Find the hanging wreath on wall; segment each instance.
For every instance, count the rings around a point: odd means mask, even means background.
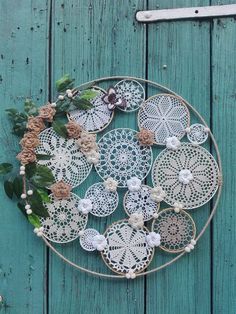
[[[56,82],[58,96],[56,101],[37,108],[31,100],[25,101],[25,112],[21,113],[13,108],[6,111],[13,124],[12,133],[21,137],[20,142],[21,150],[16,157],[20,163],[18,176],[12,177],[13,165],[9,163],[1,163],[0,172],[3,176],[12,175],[4,181],[4,190],[10,199],[18,198],[17,205],[34,227],[34,233],[43,239],[47,246],[66,262],[80,270],[103,277],[131,279],[160,270],[179,259],[183,255],[192,251],[213,217],[220,197],[222,182],[222,174],[220,157],[217,145],[209,128],[201,116],[187,101],[168,89],[156,83],[144,79],[129,77],[113,77],[103,78],[75,87],[73,80],[67,75]],[[56,246],[78,240],[82,249],[89,252],[99,252],[104,263],[116,274],[102,273],[85,268],[65,257]],[[126,192],[123,198],[123,207],[126,218],[112,223],[101,233],[89,225],[91,214],[101,220],[115,212],[121,199],[122,190]],[[138,129],[120,128],[105,131],[118,110],[125,115],[137,115]],[[203,228],[198,234],[191,212],[210,201],[214,196],[214,206]],[[90,174],[93,167],[101,179],[89,187],[83,196],[78,196],[74,191]],[[151,263],[159,249],[175,256],[171,260],[155,268],[151,268]],[[213,156],[208,149],[202,146],[210,138],[217,160]],[[149,98],[145,95],[150,85],[154,91]],[[162,149],[154,159],[153,155],[156,147]],[[151,173],[152,184],[148,184],[146,178]],[[192,114],[198,121],[192,124]],[[110,82],[119,81],[111,86]],[[97,132],[101,135],[98,141]]]

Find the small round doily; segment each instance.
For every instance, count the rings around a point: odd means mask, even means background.
[[[138,82],[134,80],[123,80],[118,82],[115,86],[116,91],[117,95],[118,98],[122,98],[126,100],[127,105],[125,109],[119,107],[117,108],[123,111],[129,111],[129,112],[137,110],[142,104],[145,99],[145,91],[142,85]]]
[[[77,186],[83,182],[87,177],[92,169],[92,165],[88,163],[85,156],[80,152],[79,148],[74,139],[66,139],[59,136],[52,128],[49,128],[40,133],[39,138],[41,144],[35,150],[36,154],[43,154],[53,156],[48,160],[39,160],[37,164],[45,165],[50,168],[57,182],[62,180],[73,187]]]
[[[201,124],[197,123],[192,125],[189,127],[189,132],[187,132],[187,137],[190,142],[194,144],[202,144],[207,140],[208,136],[208,131],[207,131],[205,126]]]
[[[71,193],[68,199],[59,200],[55,198],[51,193],[50,197],[51,203],[46,203],[44,204],[48,211],[50,217],[44,218],[40,218],[40,221],[44,229],[43,233],[46,238],[53,242],[60,243],[66,243],[74,240],[78,237],[81,230],[85,229],[87,222],[88,216],[83,214],[78,211],[78,203],[80,199],[77,195]]]
[[[188,244],[190,244],[191,240],[195,238],[196,233],[196,229],[195,224],[192,218],[189,214],[182,210],[178,213],[175,212],[173,208],[163,209],[158,215],[158,218],[153,221],[152,227],[152,231],[160,234],[161,240],[160,248],[168,252],[173,253],[177,253],[183,251]]]
[[[139,128],[147,129],[153,132],[156,144],[165,145],[166,141],[166,138],[174,136],[180,139],[184,136],[186,132],[185,129],[189,126],[190,120],[190,115],[187,107],[181,99],[175,96],[167,94],[159,94],[149,98],[145,101],[143,105],[140,109],[138,116],[138,122]]]
[[[153,186],[161,186],[166,193],[165,200],[166,203],[172,206],[177,202],[181,204],[186,209],[196,208],[201,206],[208,202],[214,195],[218,189],[219,179],[219,171],[218,166],[214,158],[205,148],[188,143],[182,143],[178,149],[174,151],[170,149],[164,149],[157,157],[153,164],[152,175]]]
[[[161,203],[157,203],[153,201],[150,197],[150,192],[151,188],[149,186],[143,185],[142,185],[140,190],[135,192],[127,191],[124,197],[123,205],[126,212],[129,216],[134,213],[142,213],[144,221],[147,221],[153,218],[153,214],[158,212]]]
[[[107,245],[103,251],[101,252],[103,259],[107,266],[115,272],[120,274],[124,274],[131,270],[138,273],[145,269],[151,261],[155,250],[147,245],[146,238],[148,231],[145,227],[141,229],[135,229],[131,226],[127,220],[122,220],[117,222],[116,222],[109,226],[104,235],[107,241]]]
[[[137,136],[137,132],[130,129],[125,128],[123,129],[115,129],[107,133],[102,137],[98,143],[100,155],[100,159],[99,163],[95,167],[95,168],[100,177],[104,179],[111,177],[117,181],[119,187],[127,187],[127,180],[133,177],[137,177],[142,180],[145,178],[150,170],[152,163],[152,149],[146,146],[140,145]]]
[[[96,87],[95,90],[99,91],[99,93],[95,98],[91,100],[91,102],[93,106],[94,107],[89,110],[81,110],[77,109],[70,112],[68,116],[70,118],[74,120],[79,124],[87,131],[96,133],[101,131],[107,127],[111,121],[113,117],[114,112],[108,109],[107,104],[103,101],[102,97],[105,95],[105,91],[101,89]]]
[[[85,197],[86,199],[90,199],[92,203],[92,209],[90,213],[96,216],[100,217],[104,217],[109,215],[114,212],[118,205],[119,198],[117,192],[110,192],[106,190],[104,184],[101,182],[92,185],[86,192]]]
[[[99,232],[97,230],[91,228],[89,229],[84,230],[82,237],[81,235],[80,237],[80,244],[83,249],[87,251],[94,251],[97,249],[93,246],[92,242],[93,238],[97,235],[99,235]]]

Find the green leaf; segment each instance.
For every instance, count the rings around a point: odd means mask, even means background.
[[[52,202],[51,201],[48,194],[48,191],[43,189],[37,189],[37,191],[39,194],[43,202],[48,203]]]
[[[63,100],[65,101],[58,102],[56,108],[57,113],[67,112],[69,110],[71,103],[71,101]]]
[[[38,187],[41,188],[47,187],[53,184],[55,180],[51,170],[47,167],[43,165],[37,165],[35,174],[33,175],[32,180],[33,184]]]
[[[25,172],[26,176],[28,179],[32,178],[35,173],[36,173],[36,169],[37,167],[36,163],[30,163],[26,165],[25,168]]]
[[[90,100],[96,97],[99,93],[99,91],[96,91],[91,89],[87,89],[83,91],[82,91],[79,96],[81,99]]]
[[[13,188],[13,183],[11,181],[7,180],[4,182],[4,189],[7,196],[11,199],[13,198],[14,191]]]
[[[73,88],[73,85],[74,79],[71,79],[69,75],[70,74],[65,74],[64,76],[56,81],[56,88],[58,92],[63,92],[67,90],[65,89],[69,89]]]
[[[13,190],[16,196],[16,197],[20,199],[21,195],[23,192],[23,182],[21,177],[15,177],[15,179],[13,181]]]
[[[52,124],[53,130],[58,134],[64,138],[67,138],[67,130],[64,124],[64,123],[61,122],[57,120],[55,120]]]
[[[32,213],[33,214],[28,215],[28,220],[35,228],[39,228],[41,225],[40,220],[38,216],[36,214]]]
[[[49,214],[43,203],[41,196],[38,192],[37,190],[36,190],[31,198],[28,199],[29,203],[31,206],[32,211],[39,216],[44,217],[49,217]]]
[[[78,109],[83,110],[88,110],[92,108],[93,108],[93,106],[88,100],[84,99],[76,98],[77,99],[72,99],[72,102],[74,106]]]
[[[4,175],[12,171],[13,167],[13,165],[9,163],[1,163],[0,166],[0,175]]]
[[[17,206],[21,211],[24,215],[26,218],[28,216],[25,209],[25,205],[23,203],[19,202],[18,201]]]
[[[26,99],[24,105],[24,109],[26,113],[30,116],[32,116],[33,114],[33,116],[38,114],[38,109],[36,105],[34,104],[32,100],[28,99]]]
[[[53,156],[54,155],[40,154],[36,154],[37,160],[50,160]]]
[[[19,111],[14,108],[10,108],[5,110],[10,118],[14,118],[18,112]]]

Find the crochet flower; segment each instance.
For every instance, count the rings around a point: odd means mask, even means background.
[[[193,181],[193,176],[190,170],[188,169],[184,169],[179,172],[179,177],[178,177],[180,182],[186,185],[187,184],[189,184],[192,179]]]
[[[87,154],[86,152],[86,157],[88,162],[95,165],[99,163],[100,154],[96,150],[93,150],[89,151]]]
[[[51,103],[46,104],[48,105],[42,106],[39,110],[39,117],[40,117],[45,120],[49,122],[52,122],[55,114],[56,113],[56,109],[51,105]]]
[[[63,181],[59,181],[59,182],[53,184],[50,188],[55,198],[60,199],[67,199],[70,195],[70,194],[72,187],[64,182]]]
[[[77,141],[77,143],[80,149],[84,154],[88,153],[88,152],[93,150],[97,151],[96,136],[95,134],[91,134],[85,131],[82,131],[81,134],[80,138]]]
[[[78,210],[82,212],[84,214],[88,214],[92,209],[92,203],[90,199],[80,199],[78,205]]]
[[[136,274],[135,274],[134,270],[130,269],[126,274],[126,278],[128,279],[132,279],[136,278]]]
[[[25,148],[17,155],[17,159],[24,165],[35,162],[36,160],[36,155],[33,149]]]
[[[165,198],[166,194],[164,190],[159,186],[157,187],[155,187],[151,189],[150,193],[150,197],[153,201],[158,202],[164,201],[162,200]]]
[[[181,144],[177,137],[173,136],[174,137],[170,137],[166,138],[166,146],[168,149],[177,150],[181,145]]]
[[[132,213],[130,217],[128,221],[129,221],[129,223],[134,229],[138,229],[143,228],[144,224],[144,222],[143,215],[140,213]]]
[[[122,98],[118,98],[116,92],[115,88],[114,87],[110,87],[107,92],[102,98],[102,100],[106,103],[109,110],[113,110],[117,107],[124,108],[127,106],[126,100]]]
[[[23,148],[33,149],[37,147],[40,143],[40,142],[36,133],[32,132],[28,132],[26,133],[25,133],[22,139],[21,138],[20,144],[22,147]]]
[[[155,232],[150,232],[146,237],[146,241],[148,245],[148,246],[152,247],[156,247],[160,245],[160,238],[161,240],[160,234],[159,234]]]
[[[65,126],[67,130],[68,137],[71,138],[78,139],[80,136],[83,129],[82,128],[76,121],[72,120],[70,120]]]
[[[100,235],[95,235],[92,240],[92,244],[95,249],[99,251],[103,251],[107,245],[107,241],[105,237],[104,236],[99,234]]]
[[[127,179],[127,184],[129,191],[134,192],[139,191],[141,187],[141,181],[140,179],[136,177],[134,177],[130,178],[128,181]]]
[[[116,192],[118,184],[118,182],[112,178],[110,177],[106,179],[103,184],[104,184],[106,190],[110,192]]]
[[[29,117],[28,120],[27,125],[27,129],[37,134],[38,134],[43,130],[45,129],[45,125],[42,118],[38,116],[39,117]]]
[[[154,144],[154,133],[152,131],[145,129],[141,129],[140,132],[137,133],[137,137],[141,145],[148,146],[150,146]]]

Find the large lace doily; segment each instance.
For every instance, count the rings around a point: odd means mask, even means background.
[[[114,112],[108,109],[107,104],[106,105],[102,99],[106,92],[100,89],[96,88],[96,90],[100,92],[99,93],[95,98],[91,100],[91,102],[93,106],[94,107],[89,110],[81,110],[77,109],[70,112],[69,117],[70,118],[74,120],[83,127],[86,131],[91,132],[99,132],[106,128],[112,119],[113,117]]]
[[[147,267],[151,261],[154,253],[154,249],[148,246],[146,241],[146,237],[148,233],[147,228],[139,229],[135,229],[131,227],[127,220],[122,220],[114,223],[106,230],[105,235],[107,241],[107,245],[102,254],[104,261],[107,265],[110,268],[114,271],[121,274],[127,273],[129,270],[133,270],[135,273],[139,273]]]
[[[39,160],[38,163],[42,165],[45,165],[52,170],[54,176],[57,182],[62,180],[73,187],[77,186],[83,182],[87,177],[92,169],[92,165],[88,163],[84,155],[80,151],[74,139],[67,139],[63,138],[56,133],[52,128],[49,128],[40,133],[39,138],[41,144],[36,148],[35,152],[38,154],[50,155],[52,157],[48,160]]]
[[[174,207],[175,202],[182,204],[183,208],[188,209],[199,207],[208,202],[214,195],[217,190],[219,182],[219,177],[218,179],[219,171],[218,166],[212,155],[203,147],[187,143],[182,143],[180,147],[176,150],[165,149],[159,154],[154,162],[152,172],[152,180],[154,186],[161,186],[166,193],[165,202]]]
[[[160,248],[171,253],[177,253],[183,251],[188,244],[190,244],[191,240],[195,238],[196,230],[195,225],[193,220],[189,214],[182,210],[178,213],[175,212],[173,208],[163,209],[158,215],[158,218],[153,221],[152,230],[155,232],[160,234],[161,238],[161,243]]]
[[[117,181],[119,187],[127,187],[127,180],[133,177],[137,177],[141,180],[145,178],[150,170],[152,162],[152,151],[150,147],[140,145],[137,139],[137,132],[133,130],[123,128],[125,129],[115,129],[107,133],[102,137],[98,143],[100,155],[100,161],[95,167],[97,172],[104,180],[111,177]]]
[[[88,216],[83,214],[78,211],[78,203],[80,199],[77,195],[71,193],[68,199],[59,200],[55,198],[52,194],[50,195],[51,203],[44,203],[47,209],[50,217],[46,218],[41,218],[41,223],[44,229],[44,233],[45,237],[51,241],[58,243],[66,243],[74,240],[78,237],[81,230],[85,229],[87,222]]]
[[[118,98],[122,98],[126,100],[127,105],[125,109],[124,110],[120,107],[117,108],[123,111],[134,111],[138,109],[142,104],[145,99],[145,92],[143,86],[138,82],[134,80],[122,80],[115,85],[115,87]]]
[[[96,183],[91,186],[86,192],[85,197],[86,199],[90,199],[92,202],[92,209],[90,213],[96,216],[100,217],[104,217],[109,215],[114,212],[118,205],[119,198],[117,192],[110,192],[106,190],[104,184],[100,182],[101,183]]]
[[[139,112],[138,119],[138,123],[140,128],[144,128],[154,132],[155,142],[160,145],[165,145],[166,141],[166,138],[174,136],[180,139],[184,136],[186,132],[185,130],[189,125],[190,121],[190,117],[189,112],[186,106],[181,99],[175,96],[167,94],[160,94],[151,97],[146,100],[141,108]]]
[[[134,213],[140,213],[143,215],[144,221],[147,221],[153,218],[153,214],[158,212],[160,205],[160,204],[153,201],[150,196],[150,192],[151,188],[149,186],[143,185],[142,185],[140,190],[135,192],[127,191],[124,197],[124,203],[123,201],[124,208],[126,212],[129,216]]]

